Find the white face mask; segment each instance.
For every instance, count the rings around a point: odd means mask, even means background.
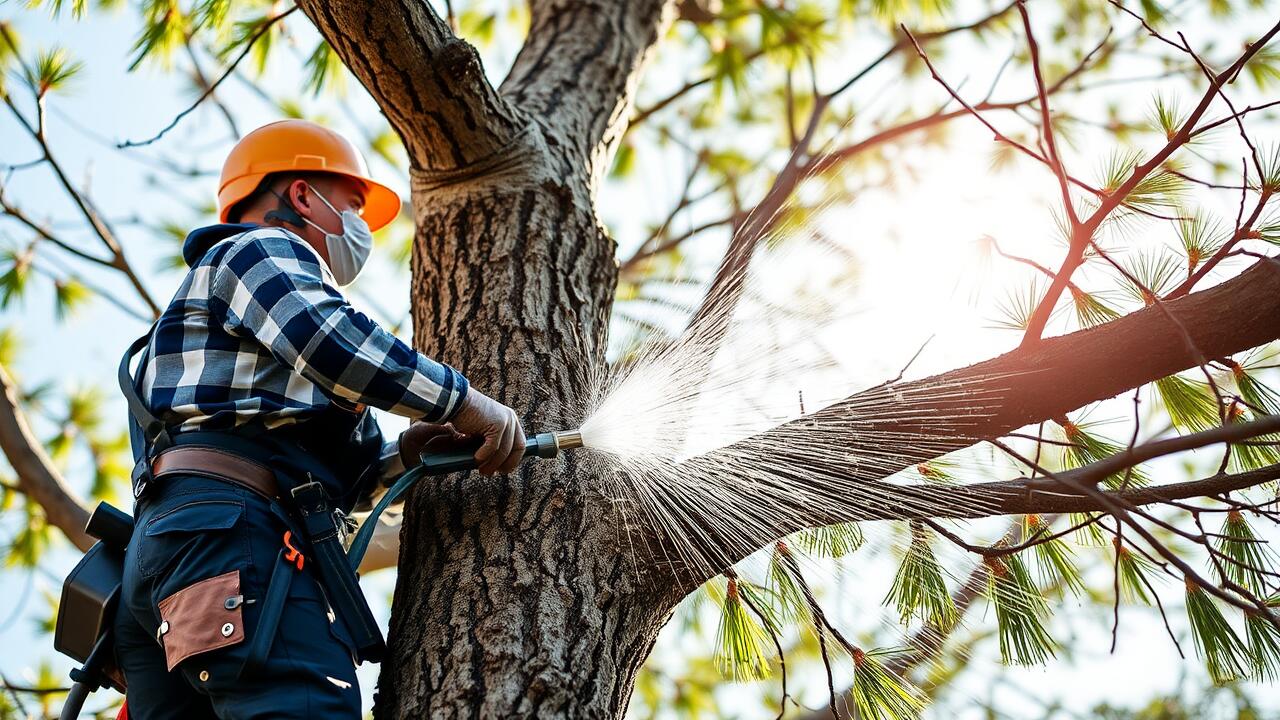
[[[341,218],[343,230],[342,234],[333,234],[309,219],[303,218],[308,224],[325,233],[326,246],[328,251],[330,268],[339,286],[345,286],[354,281],[363,268],[371,252],[373,241],[370,229],[365,221],[353,211],[346,210],[339,213],[314,187],[308,186],[315,195],[332,211]]]

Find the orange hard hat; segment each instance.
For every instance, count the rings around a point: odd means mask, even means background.
[[[267,124],[245,135],[232,149],[223,165],[218,194],[219,221],[227,222],[229,209],[236,203],[252,194],[266,175],[279,172],[326,172],[350,177],[363,183],[367,190],[362,216],[372,230],[377,230],[389,223],[399,212],[402,203],[395,191],[371,178],[365,160],[353,144],[338,133],[312,122],[299,119],[288,119]]]

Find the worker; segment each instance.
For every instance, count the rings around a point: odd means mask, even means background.
[[[285,120],[260,127],[235,144],[222,169],[218,201],[220,223],[189,233],[181,250],[190,270],[155,325],[122,362],[121,384],[133,416],[135,527],[127,552],[121,598],[113,625],[117,664],[126,681],[129,718],[359,718],[361,699],[354,667],[363,659],[378,659],[382,639],[351,571],[329,556],[352,524],[345,515],[417,458],[425,443],[475,439],[480,473],[510,473],[524,454],[524,434],[516,412],[476,390],[458,371],[413,350],[352,306],[341,290],[359,275],[372,249],[371,233],[391,222],[402,206],[395,192],[371,178],[360,152],[332,130],[304,120]],[[385,443],[370,410],[376,408],[416,420],[394,441]],[[132,352],[142,352],[135,379],[128,373]]]

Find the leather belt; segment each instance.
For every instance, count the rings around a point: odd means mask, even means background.
[[[152,463],[153,476],[157,479],[171,474],[189,474],[224,480],[247,488],[269,499],[280,500],[280,492],[272,471],[256,462],[218,448],[185,445],[168,448],[155,457]]]

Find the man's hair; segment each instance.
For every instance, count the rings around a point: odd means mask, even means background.
[[[296,214],[286,201],[278,196],[272,191],[274,186],[278,185],[282,179],[285,187],[300,179],[311,183],[323,178],[331,176],[330,173],[312,171],[304,172],[285,171],[266,174],[251,193],[235,203],[229,208],[227,219],[231,224],[240,222],[243,214],[268,198],[274,197],[279,211],[286,214]]]

